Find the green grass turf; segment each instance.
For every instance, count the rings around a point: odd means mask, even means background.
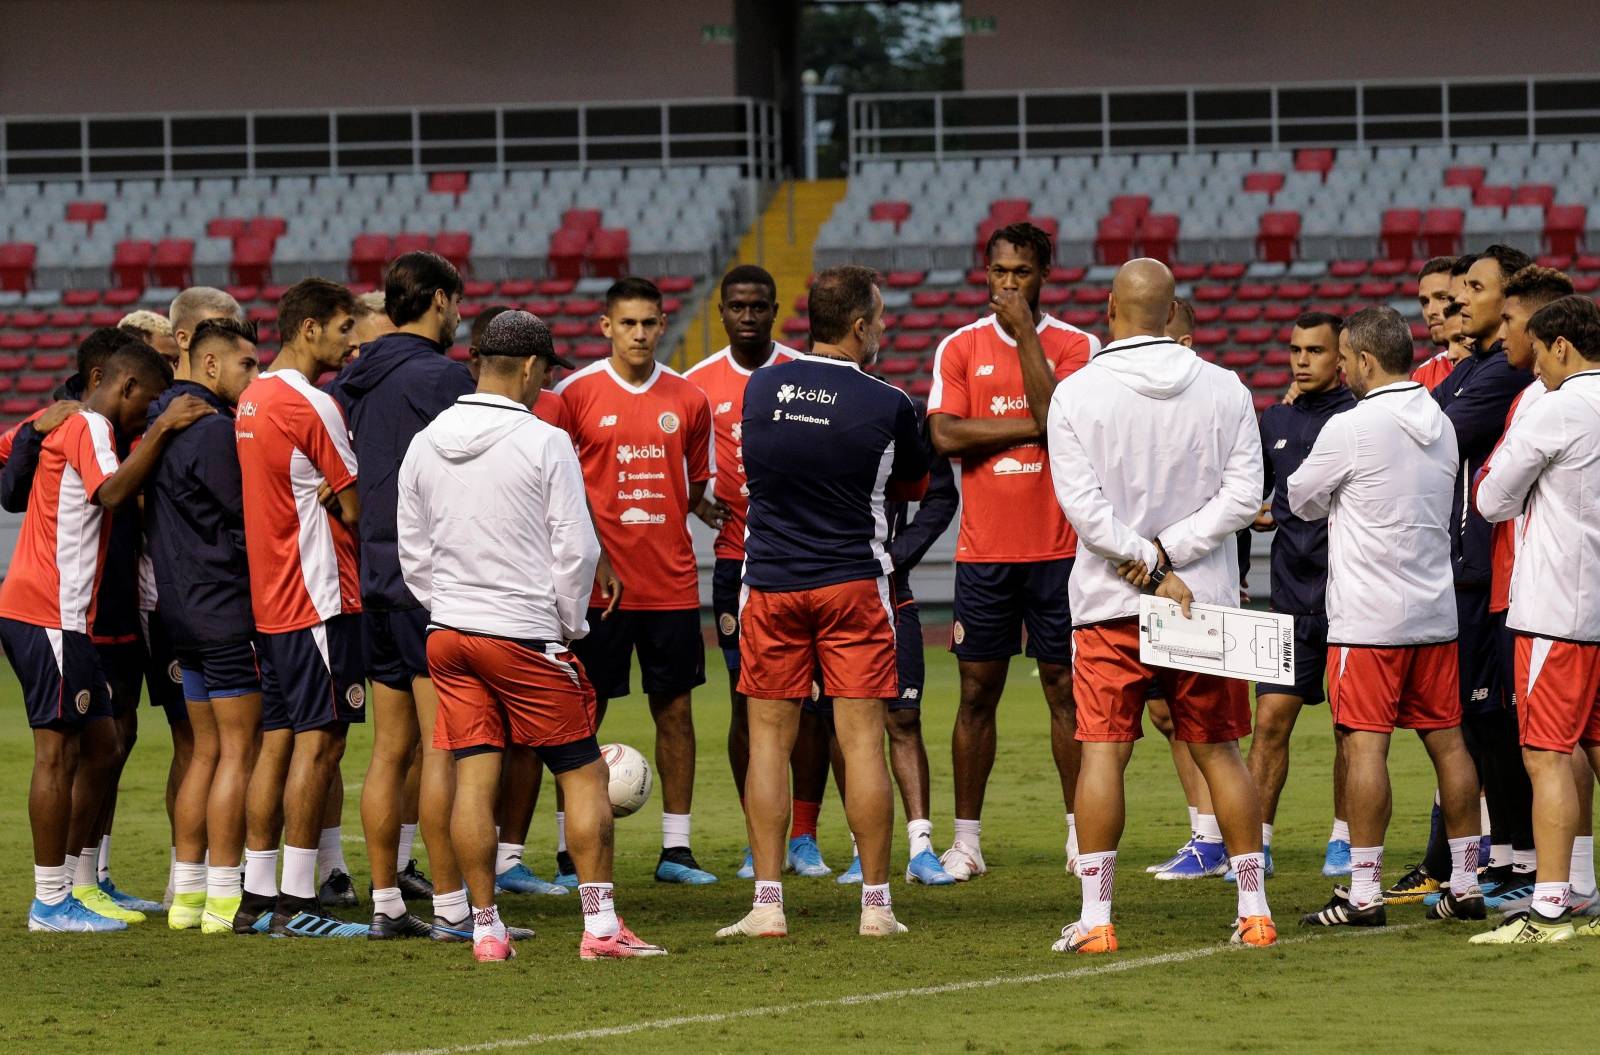
[[[858,893],[827,880],[791,880],[785,887],[793,936],[786,942],[715,943],[711,932],[745,912],[750,886],[732,876],[745,838],[724,760],[725,692],[718,656],[709,657],[713,682],[698,696],[700,751],[694,842],[700,860],[724,878],[713,888],[664,887],[649,880],[657,852],[659,799],[617,827],[618,904],[631,925],[673,955],[635,963],[580,963],[576,897],[502,900],[509,920],[539,929],[513,965],[476,966],[464,945],[216,938],[168,931],[159,917],[120,936],[35,936],[24,931],[31,877],[25,794],[32,749],[13,681],[0,674],[0,906],[0,1051],[401,1051],[541,1037],[655,1020],[786,1005],[790,1010],[611,1036],[517,1045],[586,1052],[660,1043],[715,1053],[809,1049],[1047,1052],[1113,1049],[1461,1052],[1494,1037],[1537,1051],[1591,1051],[1600,1021],[1600,940],[1536,950],[1469,948],[1470,925],[1421,924],[1421,907],[1392,908],[1387,933],[1305,933],[1296,916],[1325,902],[1329,883],[1317,873],[1328,824],[1331,741],[1324,707],[1309,711],[1295,737],[1295,762],[1277,825],[1277,878],[1268,888],[1286,943],[1276,951],[1222,950],[1235,909],[1232,889],[1219,882],[1157,883],[1142,872],[1185,838],[1184,805],[1160,737],[1144,740],[1129,771],[1130,820],[1118,883],[1119,956],[1067,959],[1048,946],[1078,911],[1078,884],[1062,873],[1063,823],[1043,704],[1029,664],[1017,660],[1002,711],[999,752],[984,819],[989,877],[950,889],[895,887],[896,911],[912,930],[900,939],[869,942],[854,935]],[[160,803],[169,751],[161,715],[146,709],[143,737],[124,780],[116,834],[115,876],[124,889],[159,898],[167,867],[167,822]],[[1392,878],[1422,846],[1432,785],[1425,757],[1414,740],[1398,739],[1392,755],[1396,806],[1388,867]],[[930,646],[925,721],[931,751],[937,847],[951,839],[948,736],[955,704],[955,663],[942,649]],[[866,1003],[838,1003],[853,994],[1074,971],[1093,972]],[[640,698],[616,702],[603,735],[649,750],[653,736]],[[837,869],[847,864],[848,834],[832,793],[820,825],[824,855]],[[528,859],[548,877],[554,840],[549,800],[536,815]],[[350,784],[362,779],[371,731],[357,727],[344,766]],[[346,853],[365,895],[364,847],[353,841]],[[360,834],[356,792],[345,803],[346,833]],[[1144,963],[1152,955],[1197,953],[1194,958]],[[896,860],[903,867],[905,842],[897,833]]]

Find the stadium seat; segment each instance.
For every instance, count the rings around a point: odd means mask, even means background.
[[[236,239],[245,233],[247,221],[236,217],[217,217],[208,222],[205,231],[207,237]]]
[[[31,287],[37,256],[37,247],[30,243],[11,242],[0,245],[0,290],[8,290],[25,292]]]
[[[53,378],[38,376],[26,376],[17,380],[16,391],[20,394],[27,394],[40,395],[51,392],[58,384]]]
[[[553,277],[537,281],[529,292],[536,291],[539,295],[549,297],[564,297],[573,293],[576,283],[574,279],[562,277]]]
[[[969,308],[986,306],[989,302],[989,296],[987,288],[981,290],[967,289],[955,291],[952,300],[956,305]]]
[[[258,287],[270,280],[274,243],[268,238],[243,236],[234,241],[229,270],[230,280],[236,284]]]
[[[64,217],[67,222],[82,223],[89,227],[106,219],[108,212],[107,204],[102,201],[73,201],[66,204],[64,210]]]
[[[1302,225],[1301,215],[1294,211],[1272,211],[1261,214],[1256,249],[1258,258],[1265,261],[1290,262],[1298,255],[1298,242]]]
[[[88,307],[100,303],[101,291],[93,289],[67,289],[62,292],[62,305],[70,307]]]
[[[1447,168],[1443,175],[1443,186],[1448,187],[1466,187],[1475,189],[1481,186],[1487,176],[1482,166],[1458,165]]]
[[[1512,198],[1511,205],[1537,205],[1546,210],[1553,205],[1555,198],[1555,187],[1549,184],[1537,183],[1529,183],[1518,186]]]
[[[564,226],[550,235],[548,259],[550,273],[557,277],[575,280],[582,275],[584,261],[590,242],[590,232],[580,227]]]
[[[943,308],[950,300],[953,294],[948,290],[920,290],[912,293],[912,306],[920,308]]]
[[[1384,210],[1381,216],[1380,237],[1380,248],[1383,255],[1389,259],[1410,259],[1415,249],[1422,222],[1422,211],[1414,208]]]
[[[926,273],[922,271],[906,270],[890,271],[886,278],[887,286],[891,289],[901,290],[914,288],[921,285],[926,277]]]
[[[1314,148],[1296,150],[1294,158],[1294,169],[1298,172],[1312,172],[1317,173],[1326,179],[1327,174],[1334,164],[1335,160],[1334,151],[1330,149]]]
[[[1245,193],[1266,195],[1269,201],[1284,187],[1286,177],[1284,173],[1275,171],[1259,171],[1246,173],[1242,181],[1242,189]]]
[[[1030,214],[1033,202],[1026,199],[1001,199],[991,202],[988,218],[996,222],[996,226],[1005,226],[1027,220]]]
[[[1109,210],[1110,215],[1131,217],[1134,221],[1140,220],[1151,211],[1152,201],[1150,195],[1140,194],[1124,194],[1111,198]]]
[[[147,282],[149,269],[154,255],[155,247],[151,242],[140,240],[125,240],[115,244],[111,267],[112,278],[120,288],[130,290],[143,290]]]
[[[428,188],[429,192],[435,194],[446,194],[458,197],[468,190],[470,182],[470,174],[463,171],[449,171],[430,173]]]
[[[1247,369],[1255,366],[1260,362],[1261,356],[1259,351],[1252,349],[1234,349],[1223,353],[1219,361],[1222,366],[1231,369]]]
[[[102,302],[109,308],[118,308],[127,309],[137,302],[142,291],[142,286],[135,288],[129,288],[121,287],[107,290],[102,297]]]
[[[1497,208],[1503,210],[1512,203],[1515,193],[1512,187],[1500,185],[1480,185],[1473,190],[1472,205],[1481,208]]]
[[[899,352],[924,353],[933,347],[934,339],[932,335],[924,333],[899,333],[894,336],[891,342],[892,350]]]
[[[1132,257],[1133,247],[1137,234],[1137,219],[1131,214],[1114,212],[1099,220],[1094,245],[1095,258],[1098,263],[1112,265],[1125,263]]]
[[[561,229],[578,231],[590,236],[602,226],[602,210],[582,208],[573,208],[563,213],[561,217]]]
[[[628,266],[630,251],[630,237],[627,229],[599,229],[594,234],[589,247],[589,268],[592,274],[612,278],[619,278],[628,273]]]
[[[191,239],[170,239],[162,239],[156,247],[151,260],[151,270],[155,283],[161,286],[186,287],[193,284],[193,268],[195,245]]]
[[[384,269],[391,256],[392,239],[387,234],[359,234],[353,239],[348,264],[350,278],[357,281],[381,282]]]
[[[1140,220],[1137,232],[1139,251],[1145,256],[1167,263],[1171,261],[1179,237],[1180,219],[1178,215],[1169,213],[1149,213]]]
[[[901,226],[911,215],[911,204],[904,201],[880,201],[874,203],[869,210],[869,219],[875,222],[880,222],[892,224],[897,233]]]
[[[1587,208],[1582,205],[1552,205],[1545,213],[1544,246],[1548,252],[1575,255],[1584,250],[1584,234],[1587,221]]]
[[[1464,219],[1463,209],[1455,208],[1430,208],[1425,213],[1420,231],[1423,248],[1428,256],[1453,255],[1460,253]]]

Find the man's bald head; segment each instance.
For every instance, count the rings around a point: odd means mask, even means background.
[[[1128,262],[1120,268],[1114,280],[1108,310],[1108,318],[1114,339],[1145,335],[1163,335],[1174,310],[1175,280],[1169,268],[1159,261],[1149,258],[1140,258]]]

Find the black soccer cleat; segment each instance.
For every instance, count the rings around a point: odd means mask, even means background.
[[[415,858],[407,862],[406,867],[397,874],[397,885],[403,897],[409,901],[431,899],[434,893],[434,887],[429,879],[418,867]]]
[[[237,935],[247,935],[267,932],[274,914],[276,898],[244,892],[241,897],[240,908],[236,911],[233,921],[233,932]]]
[[[1358,907],[1353,906],[1348,899],[1348,889],[1343,887],[1335,887],[1332,898],[1321,910],[1301,916],[1302,926],[1332,927],[1337,926],[1370,927],[1386,927],[1386,914],[1385,903],[1381,896],[1369,905]]]
[[[1428,908],[1426,918],[1432,920],[1472,920],[1481,921],[1487,918],[1485,899],[1481,891],[1476,889],[1458,899],[1447,887],[1442,897]]]
[[[368,940],[386,940],[410,938],[428,938],[432,932],[432,925],[411,913],[405,913],[398,917],[391,917],[380,912],[375,913],[367,932]]]
[[[356,907],[360,903],[353,880],[349,874],[340,870],[334,870],[319,887],[317,901],[324,907]]]

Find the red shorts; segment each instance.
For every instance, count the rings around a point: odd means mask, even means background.
[[[446,750],[514,745],[550,747],[575,743],[597,733],[596,696],[578,659],[555,644],[542,652],[517,641],[436,627],[427,637],[427,656],[430,675],[439,698],[433,740],[434,748]]]
[[[899,695],[893,608],[887,578],[853,580],[817,589],[785,592],[766,592],[746,586],[742,592],[739,620],[740,658],[739,691],[754,699],[805,699],[811,696],[814,676],[820,669],[823,694],[844,699],[897,699]]]
[[[1439,644],[1389,647],[1362,647],[1330,646],[1328,662],[1329,698],[1333,725],[1359,731],[1390,733],[1397,727],[1422,731],[1455,727],[1461,724],[1457,642]]]
[[[1195,743],[1223,743],[1247,736],[1252,729],[1248,685],[1242,680],[1159,667],[1149,667],[1140,662],[1140,633],[1136,618],[1078,627],[1073,632],[1073,674],[1077,721],[1077,740],[1089,742],[1133,742],[1143,735],[1142,717],[1150,683],[1158,685],[1169,704],[1177,740]]]
[[[1522,746],[1569,753],[1581,742],[1588,746],[1600,743],[1600,644],[1558,640],[1514,633],[1514,680]]]

